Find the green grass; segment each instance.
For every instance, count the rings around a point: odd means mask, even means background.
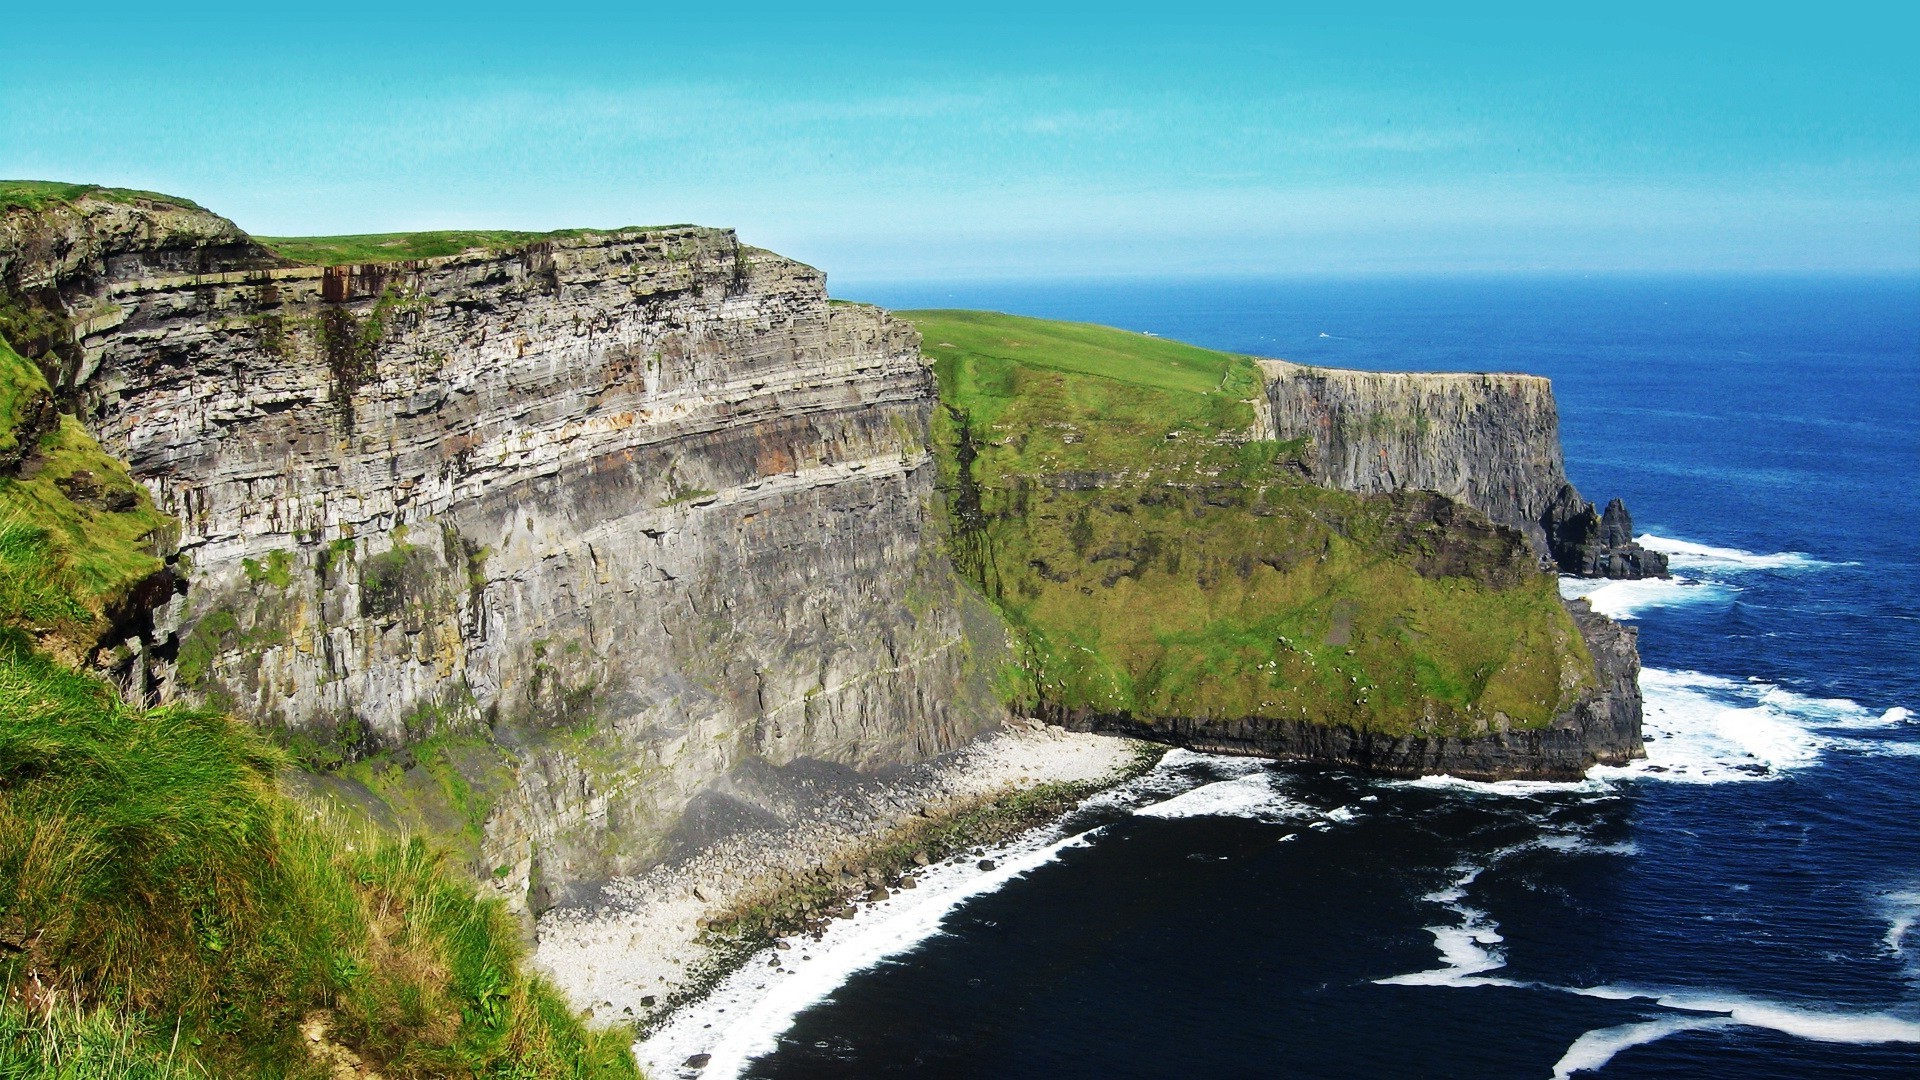
[[[458,254],[473,249],[495,251],[517,249],[540,241],[672,226],[633,227],[610,230],[576,229],[541,232],[494,230],[449,230],[319,237],[257,237],[253,238],[279,256],[299,263],[329,266],[415,260]]]
[[[284,757],[254,731],[215,712],[175,707],[140,709],[121,701],[110,687],[34,651],[22,635],[8,631],[0,643],[0,843],[0,937],[18,949],[0,960],[0,980],[10,999],[52,997],[88,1011],[105,1010],[149,1059],[166,1047],[163,1032],[184,1031],[183,1055],[217,1075],[315,1075],[298,1027],[324,1010],[334,1040],[388,1076],[633,1076],[623,1034],[587,1031],[549,986],[526,973],[517,926],[496,902],[482,902],[425,842],[384,836],[292,803],[274,785]]]
[[[1591,662],[1553,587],[1511,537],[1425,526],[1419,498],[1367,497],[1312,486],[1283,467],[1301,446],[1249,438],[1259,374],[1251,360],[1115,330],[984,313],[903,312],[922,332],[945,406],[935,418],[934,439],[953,523],[956,562],[995,602],[1023,640],[1025,660],[1012,691],[1026,702],[1137,717],[1304,719],[1386,732],[1472,733],[1501,713],[1520,726],[1545,724],[1591,676]]]
[[[48,1002],[34,1012],[12,1000],[0,1003],[0,1080],[161,1080],[203,1080],[209,1074],[193,1062],[189,1054],[182,1054],[171,1033],[105,1010],[83,1011],[64,1001]]]
[[[182,198],[144,190],[107,187],[93,184],[21,180],[0,180],[0,210],[19,208],[36,211],[58,204],[69,204],[85,197],[120,203],[148,201],[200,210],[198,204]]]
[[[38,444],[27,477],[0,479],[0,1079],[15,1076],[325,1076],[299,1028],[322,1017],[335,1043],[387,1077],[634,1077],[627,1033],[587,1030],[550,986],[527,973],[518,924],[422,841],[382,834],[294,802],[277,785],[288,758],[258,733],[212,709],[130,705],[107,683],[64,662],[84,657],[100,635],[103,605],[157,568],[171,522],[69,416]],[[291,562],[271,554],[252,568],[263,590],[291,587]],[[183,676],[194,659],[182,648]]]
[[[912,322],[923,334],[925,354],[937,363],[967,359],[1005,361],[1015,365],[1096,376],[1134,385],[1206,395],[1220,389],[1226,374],[1246,362],[1244,358],[1178,342],[1098,325],[1055,321],[969,310],[922,310],[896,313]]]
[[[105,453],[72,416],[62,415],[56,428],[36,442],[20,477],[0,477],[0,535],[34,536],[48,544],[52,559],[62,567],[62,590],[72,615],[48,625],[28,627],[68,638],[64,643],[77,649],[91,644],[101,613],[126,590],[163,567],[156,551],[169,541],[175,523],[153,507],[150,497],[119,462]],[[38,370],[0,339],[0,418],[19,417],[26,401],[48,389]],[[0,542],[0,574],[25,549]],[[95,496],[78,502],[68,495],[78,480]],[[11,576],[17,582],[28,580],[17,569]]]
[[[35,406],[51,392],[39,367],[15,351],[4,337],[0,335],[0,457],[10,457],[19,447],[21,434],[17,429],[22,426]]]

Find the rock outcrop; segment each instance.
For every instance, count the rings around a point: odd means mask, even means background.
[[[1668,556],[1644,547],[1633,539],[1632,519],[1622,500],[1611,499],[1603,513],[1596,512],[1594,505],[1581,499],[1577,490],[1568,483],[1561,488],[1544,519],[1548,546],[1556,562],[1569,573],[1590,577],[1631,579],[1668,576]]]
[[[1621,764],[1644,755],[1637,632],[1593,612],[1583,599],[1568,606],[1593,658],[1597,681],[1547,727],[1495,730],[1470,736],[1390,733],[1339,724],[1270,717],[1216,718],[1170,717],[1144,722],[1134,717],[1081,709],[1047,709],[1049,720],[1072,729],[1148,739],[1206,752],[1327,763],[1378,775],[1413,777],[1444,774],[1471,780],[1494,781],[1511,779],[1578,780],[1596,763]]]
[[[128,676],[136,690],[217,702],[284,734],[337,794],[463,840],[476,870],[536,907],[659,857],[682,813],[702,795],[723,800],[735,771],[823,760],[872,772],[952,750],[1002,718],[989,678],[1006,643],[999,625],[939,556],[926,431],[935,391],[912,329],[874,308],[827,302],[822,274],[713,229],[682,227],[585,233],[413,262],[289,267],[221,218],[175,203],[81,201],[45,212],[12,211],[0,233],[0,270],[12,291],[62,309],[74,346],[57,390],[183,525],[177,559],[193,586],[159,611]]]
[[[1624,506],[1615,499],[1603,516],[1582,498],[1566,477],[1559,438],[1557,409],[1548,379],[1531,375],[1475,373],[1394,373],[1320,368],[1272,360],[1261,362],[1268,404],[1261,421],[1272,438],[1302,443],[1296,463],[1309,477],[1326,486],[1368,494],[1414,488],[1451,496],[1524,533],[1536,552],[1569,574],[1610,577],[1665,576],[1667,558],[1634,542]]]

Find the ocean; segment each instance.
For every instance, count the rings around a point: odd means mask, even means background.
[[[895,308],[971,307],[1110,324],[1223,349],[1326,365],[1395,370],[1514,370],[1553,378],[1569,475],[1590,500],[1624,497],[1646,542],[1673,555],[1672,581],[1562,584],[1640,630],[1649,758],[1566,784],[1380,781],[1337,770],[1173,752],[1156,771],[997,853],[996,868],[941,867],[918,889],[836,927],[778,976],[752,965],[639,1049],[655,1077],[1577,1077],[1920,1077],[1920,719],[1920,280],[1473,278],[859,286],[834,293]],[[699,1073],[679,1064],[693,1049],[713,1056]]]

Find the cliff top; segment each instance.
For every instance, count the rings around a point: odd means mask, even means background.
[[[35,212],[57,204],[71,204],[88,198],[122,204],[148,202],[196,210],[205,209],[190,200],[160,193],[135,189],[117,188],[92,184],[26,180],[0,180],[0,210],[20,208]]]
[[[949,492],[958,563],[1022,636],[1025,672],[1010,676],[1027,705],[1063,715],[1218,719],[1233,717],[1344,726],[1389,734],[1478,734],[1491,726],[1546,727],[1595,676],[1551,575],[1540,574],[1519,536],[1437,496],[1413,493],[1367,496],[1315,486],[1295,466],[1306,439],[1249,438],[1263,396],[1260,369],[1252,359],[1110,328],[981,312],[912,311],[899,314],[919,328],[946,406],[932,421],[943,489]]]
[[[678,224],[653,226],[631,226],[609,229],[578,228],[541,232],[502,230],[444,230],[310,237],[276,237],[258,236],[254,239],[281,258],[302,264],[331,266],[417,260],[453,255],[476,249],[503,251],[545,241],[689,228],[694,226]]]
[[[895,313],[920,327],[924,338],[923,351],[936,362],[963,356],[981,357],[1169,390],[1206,394],[1220,389],[1229,371],[1245,362],[1241,357],[1180,342],[1098,325],[1048,320],[974,310],[916,310]]]
[[[1365,369],[1331,367],[1299,363],[1280,359],[1260,358],[1257,363],[1269,378],[1325,375],[1360,380],[1375,380],[1385,383],[1396,382],[1481,381],[1504,382],[1508,381],[1549,386],[1551,381],[1544,376],[1514,372],[1445,371],[1380,371]]]

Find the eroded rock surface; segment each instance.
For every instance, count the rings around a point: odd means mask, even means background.
[[[1604,514],[1585,501],[1567,479],[1558,432],[1557,408],[1548,379],[1531,375],[1475,373],[1390,373],[1312,367],[1281,361],[1262,361],[1272,438],[1305,441],[1297,463],[1307,475],[1325,486],[1366,493],[1411,489],[1436,491],[1480,510],[1494,521],[1523,531],[1537,554],[1553,560],[1564,573],[1629,579],[1667,574],[1667,558],[1634,542],[1625,506],[1615,499]]]
[[[934,477],[924,439],[935,389],[911,328],[872,308],[828,303],[819,271],[739,243],[731,231],[686,227],[593,233],[406,263],[286,267],[221,218],[172,204],[117,205],[9,221],[8,280],[58,294],[77,348],[60,387],[100,438],[183,524],[178,554],[194,585],[159,613],[132,680],[154,696],[210,699],[288,735],[296,749],[397,816],[464,839],[475,867],[511,897],[543,906],[577,886],[649,864],[688,805],[747,764],[820,760],[871,772],[951,750],[1001,719],[988,682],[1004,643],[998,624],[958,582],[929,536]]]

